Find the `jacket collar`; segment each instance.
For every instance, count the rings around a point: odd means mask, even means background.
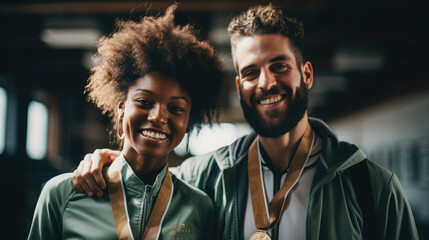
[[[366,157],[365,153],[355,145],[344,141],[340,141],[334,131],[325,124],[322,120],[315,118],[310,117],[309,122],[315,132],[318,136],[322,138],[322,154],[321,161],[323,165],[328,172],[334,172],[343,170],[365,159]]]
[[[127,191],[131,191],[140,194],[144,192],[147,187],[150,189],[150,195],[157,195],[160,189],[164,179],[168,170],[168,165],[167,163],[161,171],[156,177],[155,181],[152,186],[144,183],[134,172],[130,165],[128,163],[123,154],[121,153],[118,160],[122,161],[121,162],[121,171],[122,179],[124,186]]]
[[[322,156],[321,161],[327,172],[340,171],[353,165],[365,159],[366,155],[355,145],[345,142],[340,142],[334,131],[327,126],[322,120],[315,118],[309,117],[309,122],[314,131],[322,140]],[[228,146],[229,157],[226,162],[225,157],[226,151],[222,151],[218,152],[218,156],[216,157],[221,168],[229,168],[236,165],[244,159],[247,159],[248,149],[258,134],[253,132],[245,136],[236,140],[235,142]]]

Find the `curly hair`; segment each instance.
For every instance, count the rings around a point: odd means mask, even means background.
[[[235,52],[236,46],[239,40],[244,37],[266,34],[280,34],[286,37],[290,40],[291,49],[295,56],[298,65],[301,65],[304,61],[304,55],[301,46],[301,41],[304,35],[304,28],[303,23],[296,19],[284,15],[282,10],[270,3],[270,4],[264,6],[260,5],[252,7],[233,18],[228,27],[228,32],[231,37],[231,49],[234,62],[236,65],[235,58]]]
[[[115,30],[110,36],[101,38],[98,44],[98,55],[101,61],[92,70],[85,91],[88,95],[88,100],[93,102],[103,113],[108,115],[113,119],[118,118],[117,107],[119,102],[126,99],[129,87],[146,74],[157,71],[177,80],[190,96],[192,103],[189,126],[195,126],[199,129],[203,122],[211,123],[218,118],[219,105],[218,101],[224,77],[220,62],[211,45],[207,42],[197,40],[194,29],[191,25],[179,26],[174,23],[174,14],[177,4],[169,7],[163,16],[145,16],[138,22],[117,20]]]

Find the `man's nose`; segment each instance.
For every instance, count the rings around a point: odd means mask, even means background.
[[[168,115],[167,111],[163,106],[159,105],[155,105],[151,110],[149,113],[148,120],[155,123],[166,124],[167,122]]]
[[[267,90],[271,89],[275,84],[276,86],[276,80],[274,74],[267,69],[263,68],[260,73],[258,84],[258,87],[261,89]]]

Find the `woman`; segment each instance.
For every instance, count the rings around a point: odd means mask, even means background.
[[[100,40],[98,50],[101,61],[92,71],[86,90],[90,99],[104,112],[116,120],[117,136],[124,141],[121,153],[115,162],[103,173],[108,183],[107,192],[100,198],[92,198],[83,193],[78,192],[72,185],[72,174],[64,174],[51,179],[45,186],[38,201],[30,232],[29,239],[199,239],[213,236],[214,209],[211,199],[201,191],[181,181],[169,172],[167,163],[168,155],[181,141],[192,125],[199,125],[205,120],[211,121],[217,110],[217,102],[223,76],[217,59],[212,48],[208,43],[197,40],[190,26],[180,27],[174,25],[174,6],[168,9],[163,17],[145,17],[138,23],[130,21],[118,21],[116,33]]]

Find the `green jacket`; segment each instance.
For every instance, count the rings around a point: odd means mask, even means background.
[[[307,238],[312,240],[319,239],[362,239],[362,214],[356,198],[349,168],[357,163],[366,159],[366,155],[356,146],[343,142],[339,142],[332,130],[318,119],[310,118],[309,121],[315,133],[322,138],[322,157],[318,160],[310,194],[307,217]],[[174,173],[182,179],[206,192],[214,201],[217,218],[217,239],[243,239],[243,221],[248,192],[247,151],[257,134],[253,133],[237,140],[232,144],[205,155],[195,157],[185,161],[179,168],[174,169]],[[368,161],[368,168],[373,194],[377,227],[379,234],[376,239],[418,239],[418,235],[411,209],[397,177],[392,173],[373,162]]]
[[[71,183],[72,174],[68,173],[57,176],[48,181],[44,187],[38,201],[28,239],[41,239],[45,240],[56,239],[118,239],[108,194],[106,190],[102,198],[89,198],[87,194],[78,192]],[[173,195],[165,216],[162,222],[160,239],[202,239],[213,235],[214,225],[214,210],[212,200],[201,191],[183,182],[172,175],[173,185]],[[153,186],[145,185],[135,174],[122,155],[116,161],[122,161],[121,173],[123,177],[124,190],[126,197],[131,229],[133,233],[134,239],[141,239],[157,196],[167,171],[167,166],[159,173]]]

